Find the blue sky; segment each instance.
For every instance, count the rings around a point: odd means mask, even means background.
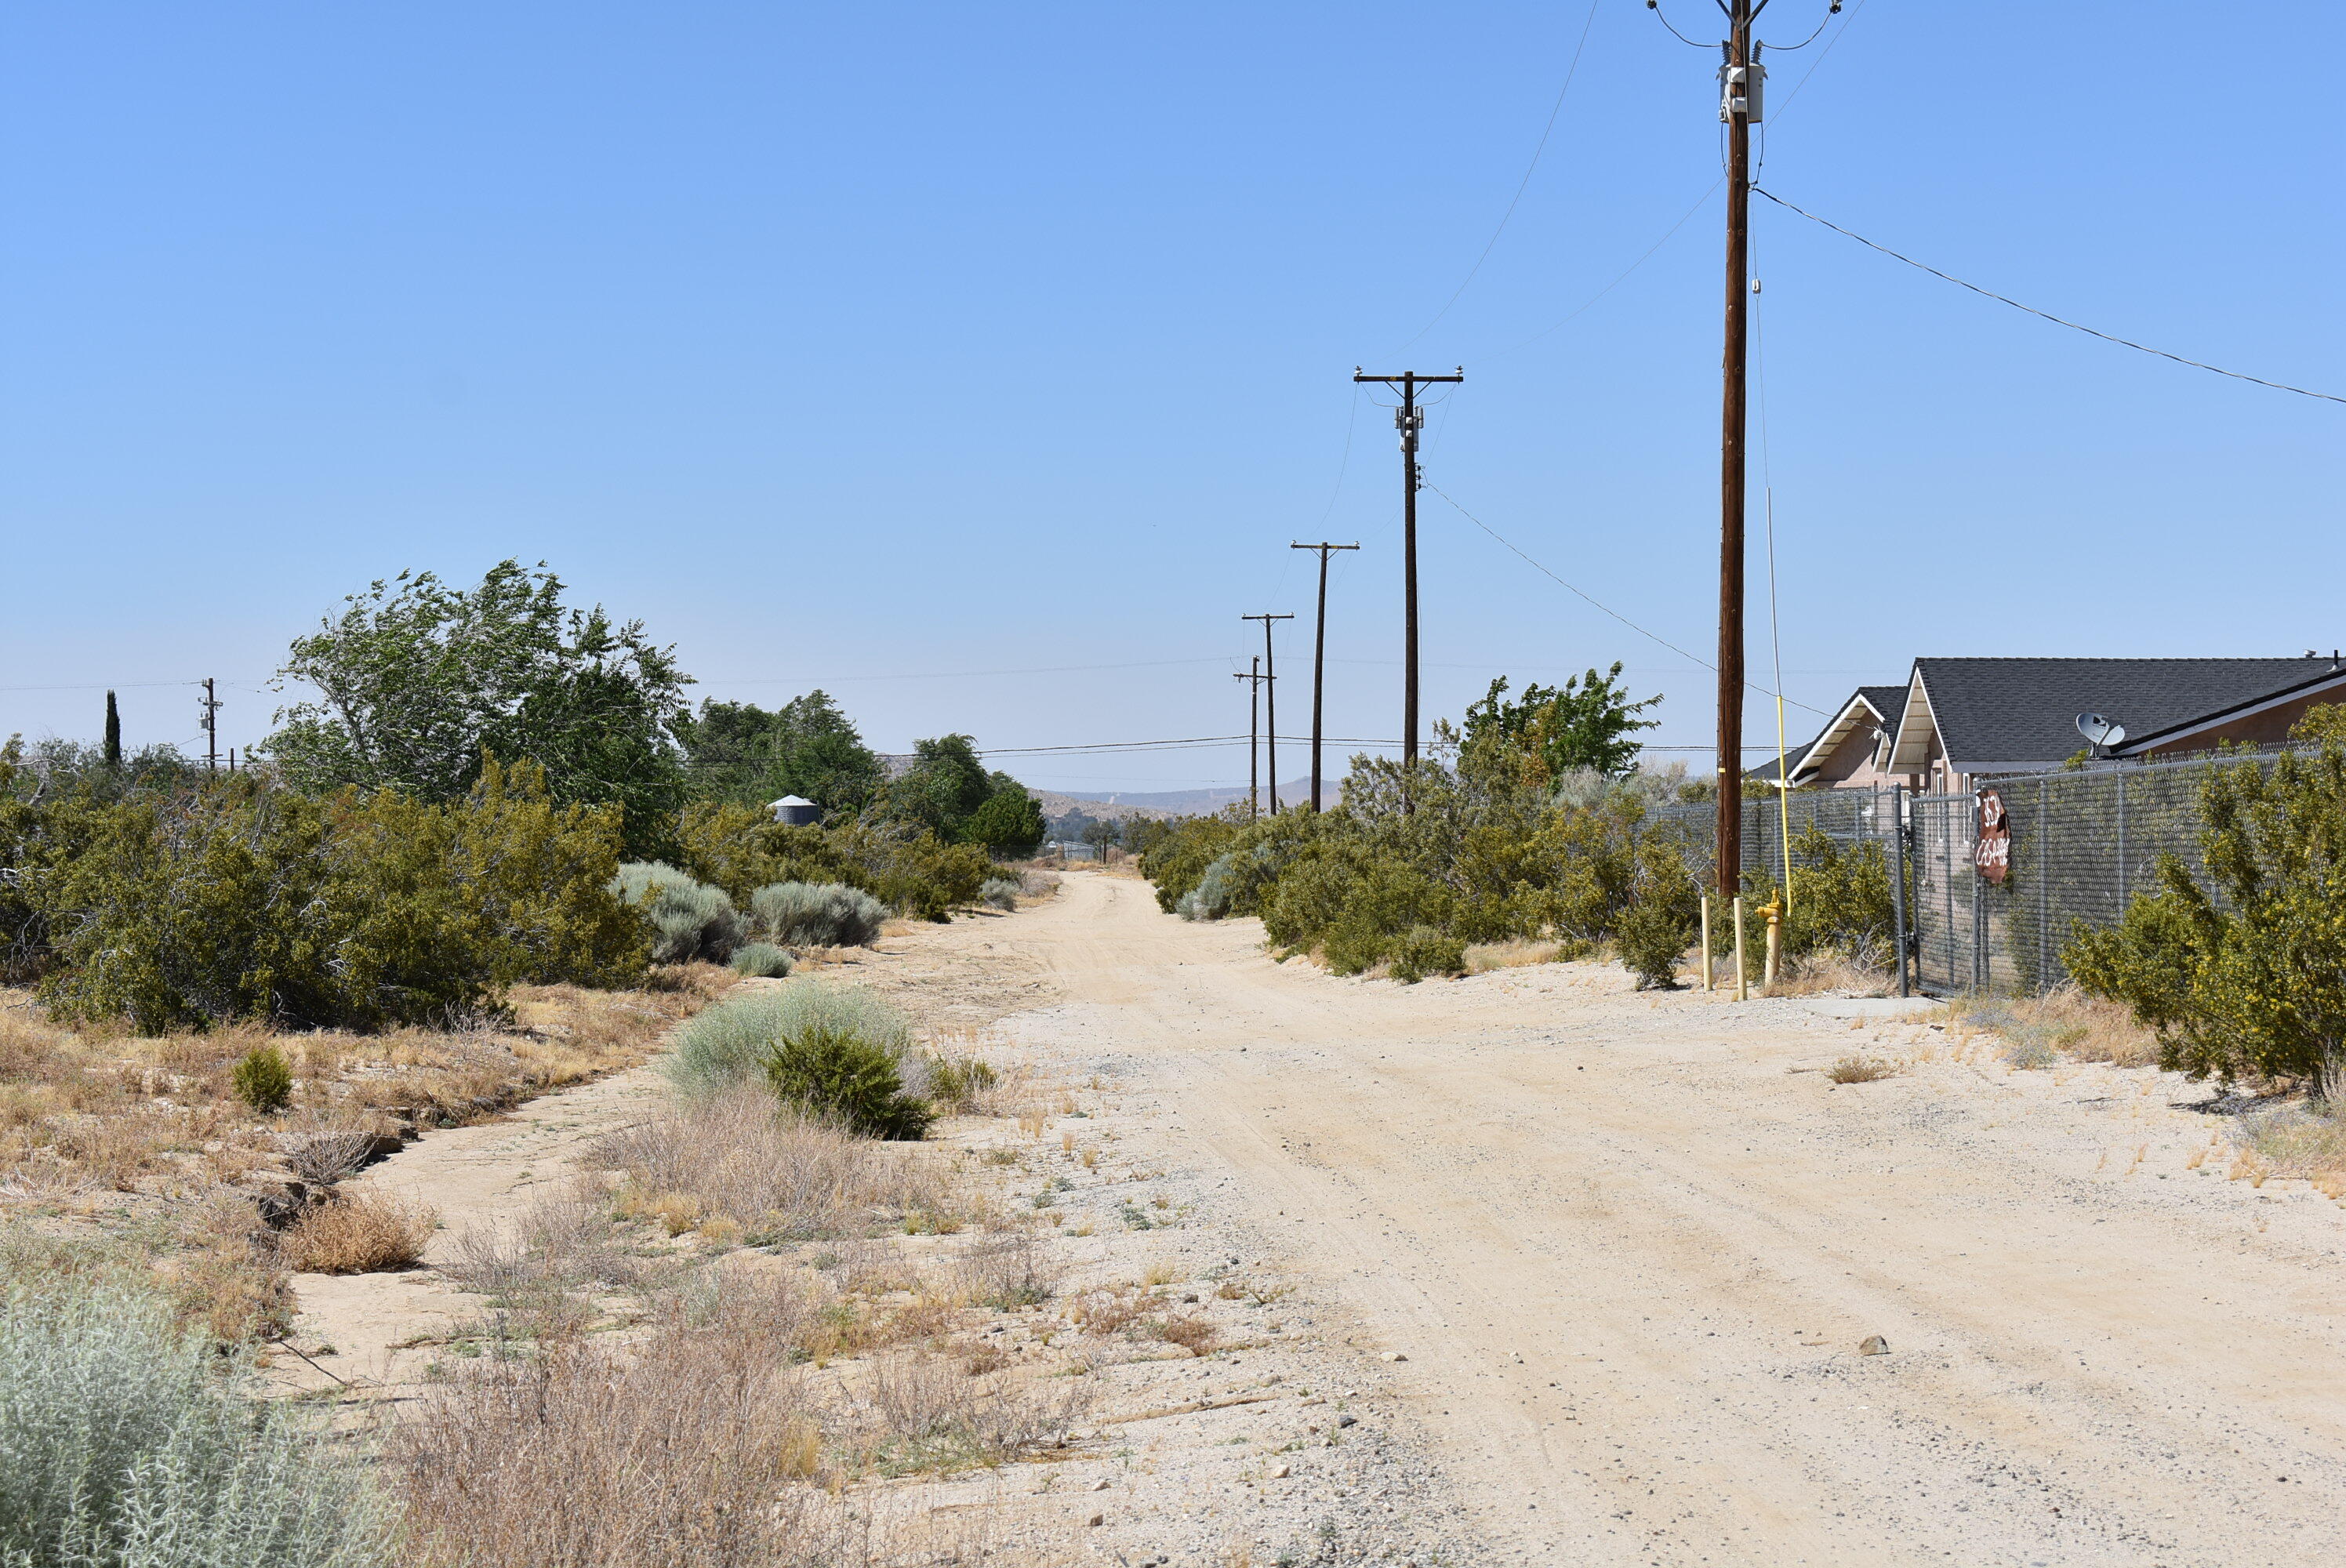
[[[103,691],[117,685],[133,743],[194,733],[191,678],[225,681],[224,743],[264,735],[284,645],[370,579],[413,567],[469,580],[504,555],[548,560],[575,588],[671,639],[707,695],[774,701],[821,684],[888,749],[952,728],[1003,748],[1228,734],[1244,726],[1245,612],[1297,611],[1281,673],[1305,671],[1311,578],[1290,538],[1361,540],[1333,575],[1330,732],[1391,737],[1399,710],[1398,458],[1388,417],[1351,386],[1352,368],[1467,371],[1429,426],[1428,479],[1555,572],[1668,640],[1708,655],[1715,601],[1720,194],[1713,56],[1676,44],[1635,1],[1473,5],[128,5],[28,0],[0,24],[0,524],[7,556],[0,730],[94,736]],[[1787,693],[1819,708],[1924,654],[2288,654],[2341,644],[2342,407],[2218,379],[2067,332],[1955,290],[1757,202],[1768,481],[1773,485]],[[1935,266],[2100,328],[2269,378],[2346,393],[2335,74],[2346,10],[2306,0],[2236,12],[2165,3],[1857,0],[1813,46],[1775,59],[1762,185]],[[1711,677],[1566,594],[1433,494],[1422,505],[1427,712],[1454,715],[1495,675],[1544,678],[1621,657],[1678,746],[1708,739]],[[1245,748],[1010,761],[1038,786],[1150,790],[1244,779]],[[1586,51],[1514,217],[1449,309],[1523,178],[1586,27]],[[1760,508],[1754,500],[1752,659],[1769,659]],[[1797,42],[1825,0],[1774,0],[1761,35]],[[1708,0],[1669,0],[1682,29],[1716,36]],[[1287,678],[1281,731],[1303,727],[1306,682]]]

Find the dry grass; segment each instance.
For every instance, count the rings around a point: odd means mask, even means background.
[[[2158,1051],[2153,1033],[2135,1022],[2124,1004],[2090,996],[2073,985],[2065,985],[2041,997],[2016,999],[1981,997],[1961,999],[1952,1004],[1954,1018],[1974,1027],[1994,1030],[2009,1043],[2006,1056],[2021,1066],[2050,1064],[2053,1052],[2074,1060],[2109,1063],[2125,1068],[2155,1065]]]
[[[439,1223],[437,1211],[425,1205],[390,1196],[369,1193],[348,1193],[306,1209],[283,1234],[286,1258],[298,1271],[331,1274],[369,1273],[410,1266],[417,1261]]]
[[[313,1186],[330,1186],[362,1158],[357,1144],[404,1125],[449,1125],[481,1120],[531,1095],[617,1071],[648,1059],[668,1027],[718,995],[736,979],[729,969],[697,964],[660,972],[644,991],[601,993],[566,985],[515,988],[510,1020],[448,1033],[406,1029],[374,1036],[329,1033],[282,1036],[250,1022],[148,1039],[96,1027],[74,1031],[51,1024],[26,991],[0,989],[0,1203],[71,1204],[93,1193],[119,1190],[172,1202],[283,1166],[283,1175]],[[297,1067],[294,1105],[280,1116],[257,1116],[232,1096],[230,1065],[260,1044],[275,1044]]]
[[[793,1362],[810,1305],[781,1283],[729,1277],[698,1316],[677,1310],[650,1339],[630,1349],[563,1345],[542,1356],[487,1359],[440,1388],[394,1431],[388,1456],[410,1512],[413,1561],[426,1568],[667,1568],[686,1563],[717,1568],[793,1568],[867,1562],[870,1541],[822,1488],[821,1415]]]
[[[1837,1059],[1825,1072],[1825,1075],[1836,1085],[1872,1082],[1896,1075],[1901,1070],[1897,1065],[1886,1061],[1852,1054]]]
[[[1788,960],[1770,994],[1778,996],[1833,995],[1879,997],[1890,994],[1895,986],[1895,977],[1886,971],[1858,962],[1841,952],[1826,949],[1796,960]],[[1731,955],[1729,962],[1731,978]]]
[[[863,1430],[854,1453],[861,1468],[889,1475],[996,1464],[1064,1438],[1092,1400],[1089,1387],[1069,1379],[1052,1389],[1002,1370],[972,1373],[967,1364],[921,1349],[897,1351],[876,1361],[855,1402]]]
[[[2235,1179],[2251,1179],[2259,1186],[2270,1177],[2306,1179],[2332,1198],[2346,1194],[2346,1103],[2333,1096],[2239,1118],[2233,1130],[2236,1156],[2231,1174]]]
[[[1465,972],[1470,976],[1512,968],[1549,963],[1557,960],[1562,951],[1558,943],[1518,939],[1502,942],[1471,944],[1464,949],[1464,958]]]
[[[862,1234],[880,1221],[940,1232],[960,1227],[982,1213],[982,1199],[957,1182],[921,1146],[878,1143],[779,1112],[771,1096],[753,1087],[681,1106],[600,1142],[593,1156],[602,1167],[624,1172],[630,1186],[621,1201],[643,1206],[666,1201],[672,1215],[683,1212],[676,1200],[688,1197],[699,1205],[698,1217],[724,1216],[750,1238],[771,1242]]]
[[[1219,1331],[1209,1320],[1198,1314],[1175,1313],[1146,1323],[1145,1330],[1152,1337],[1187,1350],[1193,1357],[1203,1356],[1209,1352],[1216,1341]]]

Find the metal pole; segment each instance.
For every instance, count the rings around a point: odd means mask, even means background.
[[[1748,989],[1743,910],[1743,901],[1739,893],[1732,899],[1731,911],[1734,923],[1735,978],[1735,1001],[1741,1002],[1748,1000]]]
[[[1739,881],[1742,775],[1740,745],[1744,692],[1746,393],[1750,99],[1752,6],[1749,0],[1731,0],[1721,111],[1728,127],[1728,178],[1721,454],[1721,509],[1718,702],[1718,858],[1721,893],[1732,896]]]
[[[1892,892],[1895,952],[1899,995],[1902,998],[1910,995],[1909,939],[1906,891],[1908,858],[1903,808],[1903,785],[1892,784],[1891,803],[1894,863]]]
[[[1700,926],[1702,988],[1707,993],[1713,990],[1713,966],[1711,948],[1711,894],[1707,891],[1700,894]]]

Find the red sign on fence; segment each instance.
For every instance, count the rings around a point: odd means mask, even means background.
[[[1973,859],[1980,878],[1999,884],[2005,881],[2010,871],[2011,830],[2007,814],[1998,791],[1991,788],[1977,790],[1977,836]]]

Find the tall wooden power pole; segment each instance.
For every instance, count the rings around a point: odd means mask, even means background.
[[[1266,761],[1271,814],[1275,816],[1280,809],[1276,764],[1275,667],[1272,642],[1272,622],[1294,618],[1292,615],[1265,614],[1242,616],[1242,619],[1261,621],[1264,626],[1265,645],[1260,682],[1264,701]]]
[[[1259,818],[1260,814],[1260,782],[1257,769],[1260,740],[1260,713],[1262,676],[1260,656],[1254,656],[1250,672],[1233,672],[1233,678],[1250,683],[1250,815]]]
[[[1454,375],[1423,375],[1409,371],[1397,375],[1362,374],[1356,366],[1355,382],[1378,382],[1401,388],[1402,401],[1394,412],[1403,460],[1404,526],[1403,542],[1404,601],[1404,687],[1402,751],[1404,763],[1416,759],[1419,726],[1419,626],[1416,542],[1416,495],[1422,484],[1422,473],[1416,454],[1424,416],[1417,402],[1417,389],[1425,384],[1463,382],[1463,366]]]
[[[218,771],[219,757],[217,740],[217,713],[221,705],[216,695],[216,684],[213,678],[208,677],[202,682],[205,696],[199,700],[207,738],[207,763],[209,771]]]
[[[1723,0],[1732,27],[1720,72],[1720,117],[1728,128],[1728,178],[1721,455],[1721,517],[1719,644],[1718,648],[1716,868],[1720,893],[1729,900],[1739,891],[1742,785],[1740,742],[1745,684],[1744,670],[1747,315],[1749,287],[1748,261],[1750,123],[1761,117],[1763,79],[1752,39],[1753,0]]]
[[[1290,548],[1317,551],[1319,557],[1318,606],[1315,630],[1310,781],[1311,809],[1316,812],[1321,809],[1321,750],[1323,726],[1323,690],[1325,622],[1329,557],[1333,551],[1360,549],[1357,543],[1341,545],[1325,542],[1315,544],[1292,543]]]

